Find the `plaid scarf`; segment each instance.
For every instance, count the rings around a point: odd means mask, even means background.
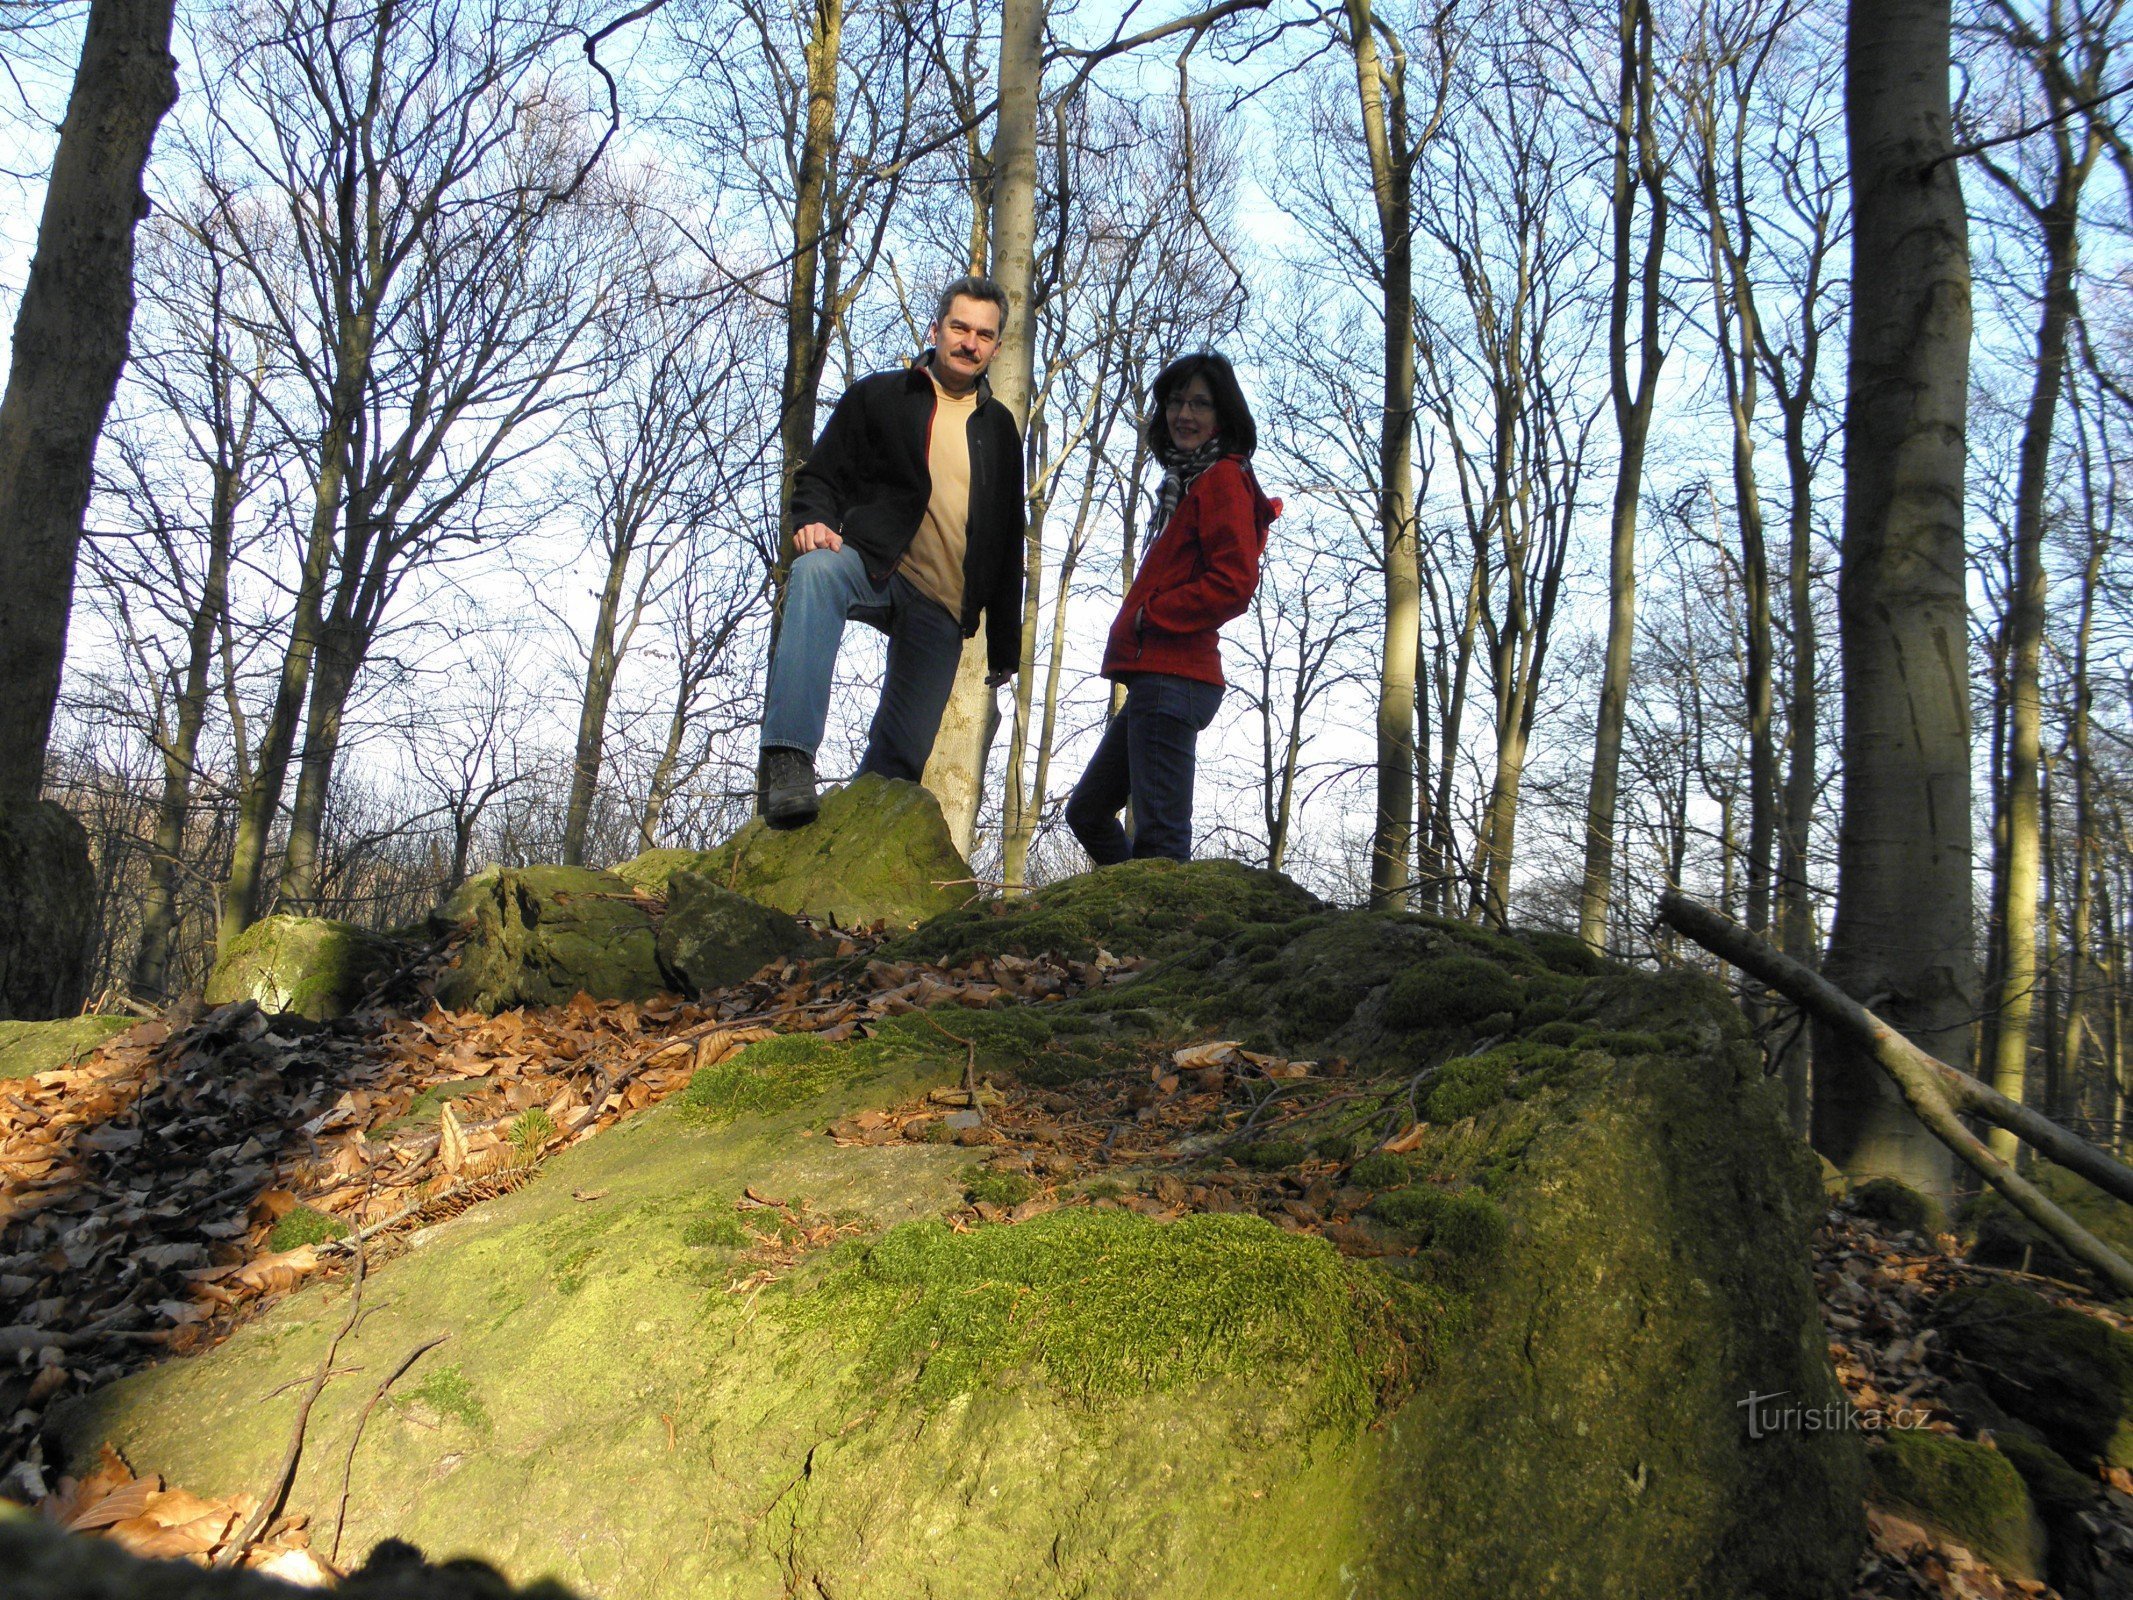
[[[1158,456],[1166,468],[1158,493],[1156,511],[1151,522],[1148,541],[1150,549],[1168,523],[1192,482],[1224,453],[1223,443],[1218,436],[1187,455],[1168,448]]]

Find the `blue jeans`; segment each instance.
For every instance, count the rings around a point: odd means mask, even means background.
[[[1190,860],[1197,735],[1211,723],[1224,693],[1220,686],[1166,674],[1142,673],[1128,676],[1125,705],[1109,724],[1092,759],[1068,801],[1065,814],[1069,827],[1098,866],[1137,858],[1164,857],[1180,861]],[[1134,831],[1130,843],[1117,815],[1130,798]]]
[[[761,747],[797,749],[813,757],[823,737],[836,659],[847,619],[866,622],[889,635],[884,687],[860,770],[917,782],[929,757],[955,677],[963,645],[960,621],[898,573],[879,586],[870,578],[860,552],[848,545],[800,553],[790,569],[777,643],[769,666]]]

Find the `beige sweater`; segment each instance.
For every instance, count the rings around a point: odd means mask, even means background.
[[[930,432],[928,463],[932,488],[926,511],[899,568],[920,591],[961,619],[970,481],[970,466],[967,429],[979,399],[975,389],[959,397],[947,393],[935,379],[936,406]]]

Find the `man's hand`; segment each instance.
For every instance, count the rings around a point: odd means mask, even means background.
[[[838,532],[821,523],[811,523],[802,526],[796,530],[793,543],[796,553],[805,553],[820,549],[835,551],[841,549],[843,542]]]
[[[1011,668],[989,673],[985,681],[985,685],[988,691],[993,691],[1006,684],[1014,677],[1015,669]]]

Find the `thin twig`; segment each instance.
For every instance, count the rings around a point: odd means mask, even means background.
[[[379,1382],[359,1414],[344,1459],[333,1535],[327,1558],[328,1565],[337,1564],[350,1490],[353,1460],[369,1416],[391,1385],[411,1367],[421,1356],[451,1338],[448,1332],[433,1337],[415,1346]]]
[[[355,1324],[360,1310],[366,1257],[357,1244],[347,1317],[332,1337],[311,1383],[300,1404],[284,1457],[274,1483],[236,1539],[230,1542],[212,1563],[215,1568],[226,1569],[238,1565],[286,1499],[300,1457],[311,1408],[330,1377],[339,1345]]]

